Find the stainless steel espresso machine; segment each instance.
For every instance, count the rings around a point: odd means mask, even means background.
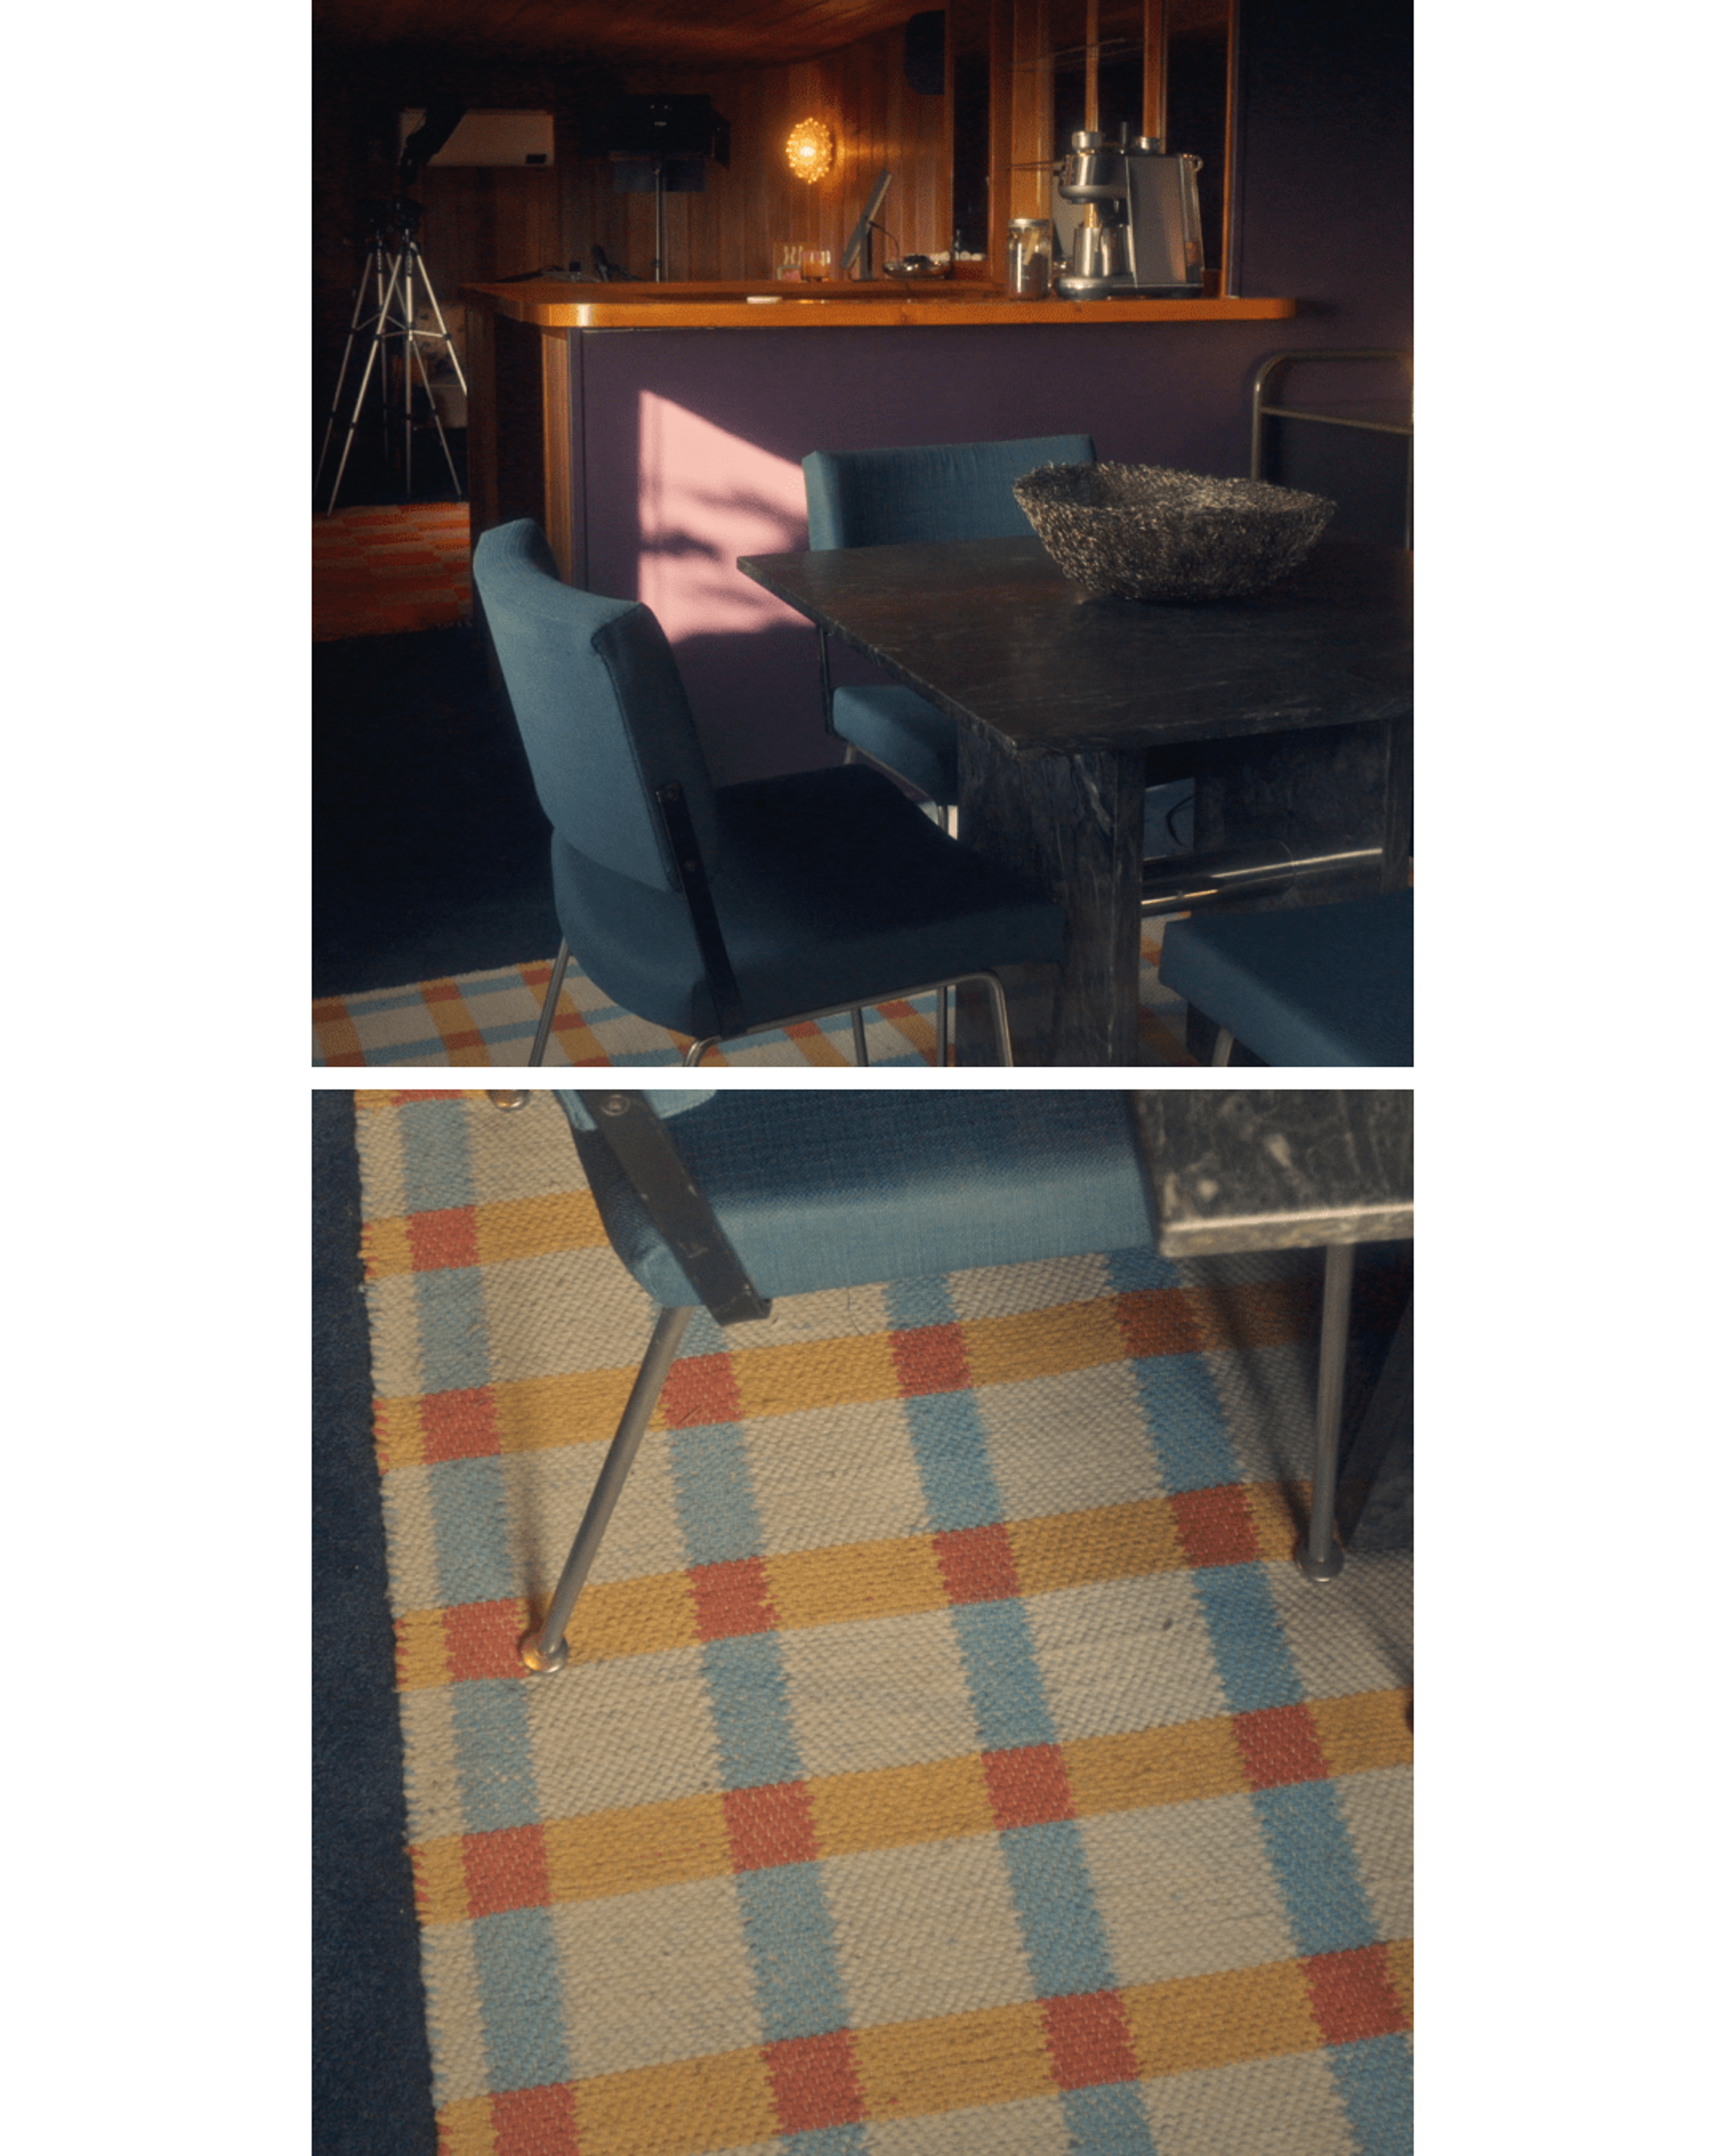
[[[1118,141],[1089,129],[1072,136],[1072,149],[1059,168],[1054,223],[1064,265],[1055,285],[1062,298],[1081,299],[1123,295],[1183,297],[1201,295],[1204,264],[1196,179],[1202,160],[1189,154],[1163,155],[1158,141],[1147,136]]]

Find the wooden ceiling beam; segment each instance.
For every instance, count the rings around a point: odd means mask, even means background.
[[[901,24],[918,10],[917,0],[636,0],[622,8],[614,0],[314,0],[314,25],[326,38],[363,44],[441,44],[495,52],[567,56],[583,54],[619,61],[788,63],[815,58]]]

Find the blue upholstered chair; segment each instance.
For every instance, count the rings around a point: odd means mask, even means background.
[[[1220,1028],[1214,1062],[1225,1065],[1236,1040],[1271,1066],[1404,1067],[1414,1064],[1414,894],[1410,891],[1306,908],[1255,913],[1199,913],[1170,922],[1163,936],[1159,978]]]
[[[605,1230],[619,1259],[660,1307],[646,1354],[542,1626],[521,1645],[522,1662],[537,1674],[563,1667],[568,1620],[695,1307],[702,1306],[722,1326],[768,1317],[773,1297],[1066,1255],[1140,1247],[1156,1240],[1155,1210],[1138,1158],[1127,1095],[1096,1091],[731,1090],[716,1093],[559,1091]],[[1341,1394],[1339,1353],[1346,1351],[1348,1268],[1340,1268],[1336,1298],[1327,1293],[1319,1398],[1334,1402],[1327,1424],[1321,1412],[1311,1531],[1303,1563],[1315,1578],[1340,1569],[1332,1528]],[[499,1106],[521,1106],[531,1095],[494,1095]]]
[[[1013,493],[1013,482],[1042,465],[1094,462],[1094,443],[1087,434],[1041,438],[842,452],[817,451],[803,457],[810,550],[1025,536],[1033,530]],[[958,796],[956,722],[926,699],[903,685],[834,685],[825,630],[819,642],[823,693],[829,728],[846,743],[847,761],[858,755],[911,783],[933,803],[947,829]],[[1190,848],[1194,792],[1189,781],[1149,788],[1145,803],[1145,852],[1158,857]],[[947,1000],[942,994],[937,1013],[937,1061],[947,1060]]]
[[[810,550],[1021,536],[1032,529],[1013,492],[1013,481],[1043,465],[1094,462],[1094,444],[1087,434],[1024,439],[810,454],[803,458]],[[848,747],[910,782],[944,811],[957,801],[957,737],[953,721],[903,685],[831,686],[824,632],[820,654],[829,726]],[[1190,847],[1193,785],[1181,781],[1149,789],[1145,810],[1146,855],[1161,856]]]
[[[571,949],[594,982],[625,1010],[695,1037],[684,1060],[693,1065],[717,1040],[851,1009],[859,1060],[867,1060],[860,1007],[974,978],[988,992],[1003,1062],[1011,1061],[1004,998],[993,969],[1002,963],[1058,958],[1065,933],[1059,907],[1026,880],[983,860],[937,829],[888,779],[863,766],[830,768],[720,788],[711,783],[673,654],[653,613],[641,603],[597,598],[562,583],[542,533],[525,520],[485,532],[474,554],[474,578],[542,803],[553,827],[551,848],[556,902],[563,936],[529,1062],[542,1063]]]
[[[1022,536],[1032,529],[1013,492],[1013,481],[1045,464],[1094,462],[1094,446],[1089,435],[1072,434],[1019,440],[810,454],[803,458],[810,551],[889,544]],[[819,647],[829,724],[849,747],[911,783],[944,812],[957,801],[957,730],[953,721],[913,690],[900,685],[831,686],[824,630]]]

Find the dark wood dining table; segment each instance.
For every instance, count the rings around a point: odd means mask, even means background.
[[[1292,575],[1254,598],[1181,605],[1091,598],[1060,573],[1036,537],[788,552],[740,559],[739,570],[950,715],[959,726],[959,833],[966,844],[1040,881],[1064,906],[1070,933],[1063,964],[1003,968],[1019,1061],[1046,1066],[1137,1064],[1144,787],[1194,779],[1196,852],[1281,841],[1298,855],[1381,848],[1378,864],[1308,878],[1236,906],[1301,905],[1406,886],[1412,820],[1412,556],[1397,548],[1324,542]],[[959,1061],[992,1060],[979,990],[960,997]]]

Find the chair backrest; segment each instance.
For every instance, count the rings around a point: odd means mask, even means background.
[[[1022,536],[1032,530],[1013,492],[1013,481],[1043,465],[1094,463],[1094,444],[1087,434],[1073,434],[1036,439],[845,452],[814,452],[803,458],[811,549]]]
[[[678,880],[655,808],[654,792],[670,782],[680,783],[708,870],[718,865],[717,825],[711,783],[673,653],[652,611],[639,603],[603,598],[563,584],[542,531],[524,519],[483,533],[474,553],[473,576],[542,805],[559,835],[581,855],[653,888],[676,889]]]

